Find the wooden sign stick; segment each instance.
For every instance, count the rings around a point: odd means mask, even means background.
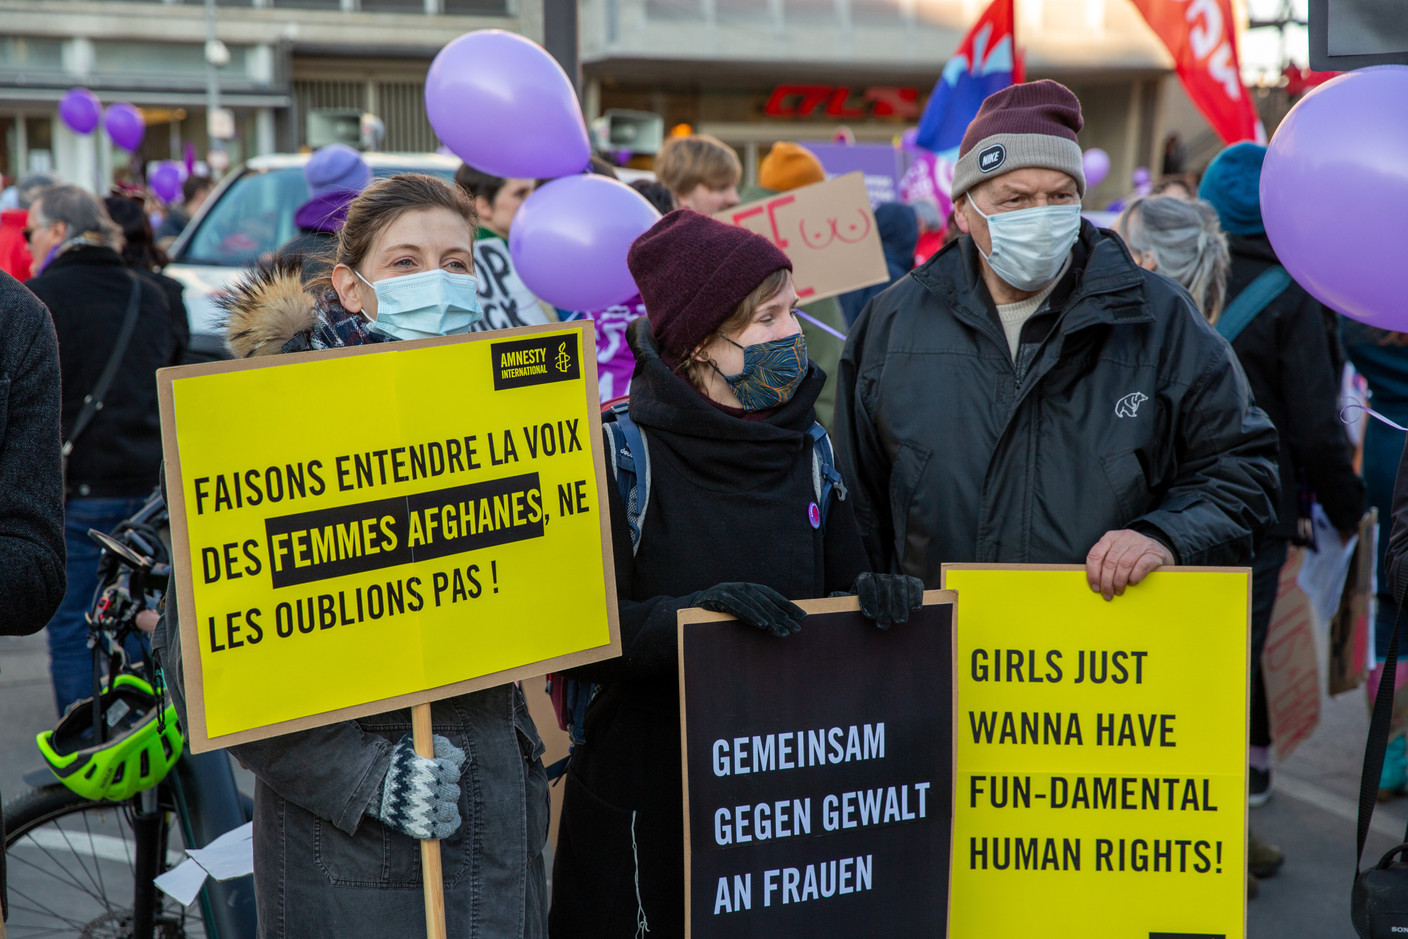
[[[439,841],[425,840],[420,843],[427,929],[427,939],[447,939],[443,879]],[[431,713],[431,704],[416,704],[412,708],[413,742],[417,755],[426,758],[434,758],[434,750]]]

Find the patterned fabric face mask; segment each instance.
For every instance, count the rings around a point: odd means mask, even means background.
[[[795,335],[744,347],[725,336],[725,340],[743,350],[744,356],[743,370],[738,375],[730,376],[719,373],[735,394],[745,410],[754,411],[775,407],[790,400],[806,373],[808,360],[805,337],[799,330]]]

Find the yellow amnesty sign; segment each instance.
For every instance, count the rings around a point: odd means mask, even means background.
[[[159,375],[192,748],[207,749],[429,701],[620,654],[595,377],[594,342],[588,322],[169,369]]]
[[[1023,935],[1115,939],[1244,936],[1248,616],[1250,575],[1246,569],[1165,569],[1108,603],[1089,589],[1083,568],[947,565],[942,585],[958,591],[955,804],[950,889],[950,933],[954,939]]]

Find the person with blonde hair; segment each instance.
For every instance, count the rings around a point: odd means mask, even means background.
[[[1145,269],[1162,273],[1180,284],[1191,294],[1198,309],[1210,323],[1216,324],[1223,308],[1230,262],[1227,241],[1216,212],[1211,205],[1201,200],[1187,200],[1174,196],[1137,197],[1125,207],[1116,223],[1116,231],[1121,234],[1135,262]]]
[[[706,215],[713,215],[738,204],[740,200],[737,188],[742,175],[741,163],[733,149],[715,137],[700,134],[668,139],[655,158],[654,170],[659,181],[669,188],[682,208],[688,208]]]

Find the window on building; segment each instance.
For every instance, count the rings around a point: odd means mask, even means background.
[[[787,22],[800,21],[807,21],[814,24],[818,21],[823,20],[833,22],[839,22],[836,0],[783,0],[784,17]]]
[[[716,18],[721,23],[748,23],[764,24],[770,22],[772,18],[771,5],[763,0],[715,0]]]
[[[646,13],[648,18],[664,20],[703,20],[703,14],[701,0],[645,0]]]
[[[186,77],[199,79],[203,84],[206,68],[203,43],[159,43],[103,40],[94,42],[95,72],[105,76],[135,76],[155,78]],[[219,71],[223,81],[242,81],[247,73],[248,46],[228,46],[231,61]]]
[[[507,0],[442,0],[443,12],[449,15],[507,15],[509,11]]]
[[[323,10],[341,10],[341,0],[271,0],[272,5],[277,8]]]
[[[0,36],[0,70],[22,72],[29,76],[48,73],[63,73],[62,55],[63,40],[55,39],[39,39],[27,37]]]
[[[904,19],[901,0],[849,0],[853,22],[881,25],[900,25]]]
[[[360,0],[360,9],[368,12],[419,13],[425,13],[425,0]]]

